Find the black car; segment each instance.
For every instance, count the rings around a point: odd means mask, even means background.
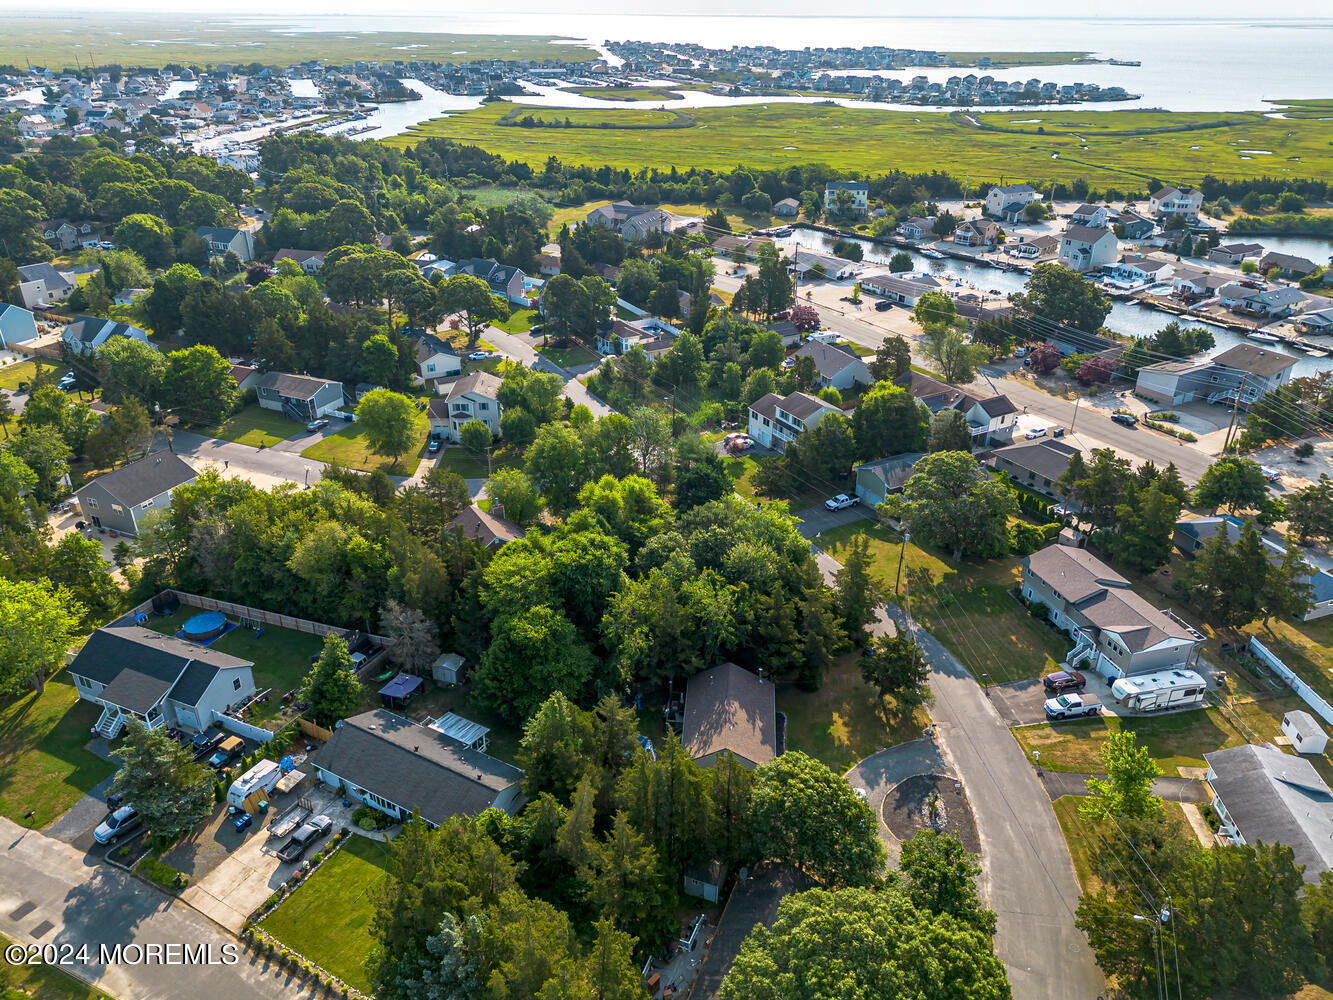
[[[1110,416],[1112,421],[1127,427],[1135,427],[1139,420],[1133,415],[1122,413],[1114,413]]]
[[[1086,685],[1086,677],[1077,671],[1059,671],[1046,675],[1043,679],[1044,688],[1053,694],[1082,691]]]
[[[875,309],[878,311],[889,311],[892,307],[892,303],[888,300],[878,300],[875,304]]]

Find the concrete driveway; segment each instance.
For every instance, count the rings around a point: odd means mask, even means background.
[[[263,449],[185,431],[175,431],[172,447],[176,454],[184,458],[198,471],[212,466],[224,474],[246,479],[264,490],[280,483],[289,482],[305,485],[317,482],[322,477],[325,463],[301,457],[298,452],[280,450],[276,447]],[[313,435],[307,440],[302,438],[302,449],[315,441]]]
[[[1211,801],[1211,797],[1202,781],[1183,777],[1165,776],[1153,780],[1153,793],[1167,801],[1199,804]],[[1063,796],[1087,796],[1086,782],[1094,775],[1071,772],[1058,772],[1042,769],[1040,777],[1052,801]]]

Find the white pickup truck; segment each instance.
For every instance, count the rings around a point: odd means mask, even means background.
[[[1086,717],[1099,715],[1102,710],[1102,703],[1094,696],[1086,694],[1070,693],[1046,700],[1044,706],[1047,719],[1058,720]]]

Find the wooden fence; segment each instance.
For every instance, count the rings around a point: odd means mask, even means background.
[[[301,731],[308,736],[326,742],[332,737],[333,733],[331,730],[321,727],[309,720],[303,717],[298,717],[296,721]]]
[[[325,624],[232,602],[218,600],[175,590],[167,590],[132,609],[114,623],[118,625],[133,624],[137,614],[153,614],[155,602],[173,595],[182,606],[192,607],[204,611],[216,611],[240,620],[244,623],[276,627],[312,634],[322,637],[331,632],[343,636],[358,630]],[[371,633],[360,633],[382,648],[387,642],[386,637]]]

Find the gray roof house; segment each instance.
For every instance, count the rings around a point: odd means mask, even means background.
[[[1055,498],[1060,496],[1055,484],[1066,471],[1073,455],[1079,450],[1058,440],[1042,439],[1034,442],[1024,442],[995,450],[990,457],[992,467],[1007,474],[1011,481],[1019,485]]]
[[[1298,361],[1292,355],[1243,342],[1211,358],[1196,360],[1187,359],[1160,362],[1142,367],[1136,375],[1136,394],[1160,403],[1171,405],[1202,399],[1210,403],[1238,398],[1247,404],[1289,381],[1292,369]]]
[[[1284,277],[1293,278],[1299,278],[1313,273],[1320,267],[1315,262],[1303,257],[1277,252],[1269,252],[1260,259],[1258,265],[1260,272],[1265,274],[1273,268],[1277,268]]]
[[[775,203],[773,207],[773,214],[780,217],[794,217],[798,215],[800,210],[800,203],[794,198],[784,198]]]
[[[423,821],[434,827],[457,815],[475,816],[490,808],[499,808],[512,815],[522,803],[520,787],[523,771],[471,748],[436,729],[416,723],[381,708],[348,718],[336,728],[331,739],[316,753],[311,763],[318,778],[329,787],[343,790],[347,796],[402,820],[418,810]]]
[[[462,362],[459,356],[447,342],[429,333],[417,337],[415,359],[418,370],[418,377],[425,384],[434,383],[438,391],[441,387],[441,380],[457,377],[462,374]]]
[[[484,371],[475,371],[447,385],[447,394],[439,398],[432,399],[428,408],[428,416],[432,435],[447,440],[459,441],[462,426],[472,420],[479,420],[487,425],[494,436],[500,436],[502,409],[498,397],[501,381],[497,376]]]
[[[11,345],[34,339],[39,336],[34,315],[31,311],[8,303],[0,303],[0,349],[6,349]]]
[[[1119,252],[1119,243],[1113,232],[1108,229],[1071,224],[1061,235],[1059,262],[1065,266],[1081,273],[1096,270],[1116,260]]]
[[[526,276],[523,271],[515,267],[504,265],[493,259],[487,258],[472,258],[458,262],[445,269],[446,276],[467,275],[475,276],[487,282],[493,293],[501,296],[514,303],[526,303],[525,284]]]
[[[1321,874],[1333,867],[1333,794],[1308,759],[1291,755],[1270,744],[1248,744],[1203,754],[1209,768],[1206,779],[1214,794],[1212,805],[1221,821],[1221,834],[1237,844],[1278,843],[1292,847],[1295,864],[1305,867],[1302,876],[1306,883],[1318,884]]]
[[[855,483],[854,494],[864,502],[873,506],[883,502],[889,494],[900,491],[914,473],[914,466],[923,457],[924,453],[904,453],[874,461],[861,463],[854,466]]]
[[[96,727],[99,734],[109,739],[118,735],[128,719],[132,717],[149,728],[172,727],[201,731],[210,726],[232,706],[239,704],[255,692],[251,662],[137,625],[116,624],[95,630],[68,667],[79,699],[104,707]]]
[[[254,383],[259,405],[264,408],[281,412],[291,419],[301,422],[308,422],[338,410],[344,403],[344,390],[341,382],[308,376],[274,372],[268,372],[258,377]]]
[[[932,415],[944,409],[956,409],[963,413],[968,424],[974,445],[1008,444],[1012,439],[1019,412],[1008,397],[1002,394],[983,398],[947,383],[917,372],[909,372],[895,380],[895,384],[907,389],[915,399],[927,406]]]
[[[211,256],[224,256],[229,252],[235,252],[242,262],[250,262],[254,257],[254,238],[251,232],[234,228],[201,226],[196,228],[196,234],[207,243]]]
[[[874,381],[867,365],[851,350],[818,341],[808,341],[793,353],[795,358],[812,357],[818,374],[816,385],[821,388],[830,386],[840,391],[852,390],[856,385],[871,385]]]
[[[116,337],[130,338],[152,346],[145,331],[134,326],[103,318],[80,315],[67,325],[62,334],[63,341],[76,353],[83,354],[90,353]]]
[[[586,218],[587,224],[609,228],[622,235],[628,240],[642,239],[650,231],[665,232],[670,223],[671,216],[661,208],[637,204],[627,201],[620,201],[599,207],[589,212]]]
[[[801,433],[814,427],[830,413],[840,413],[841,409],[822,399],[802,392],[794,392],[783,398],[771,392],[750,404],[747,429],[750,437],[763,446],[780,452]]]
[[[779,741],[774,684],[731,662],[694,674],[687,683],[681,739],[683,748],[704,767],[712,766],[721,752],[729,752],[747,767],[752,768],[768,763],[783,751]]]
[[[1073,668],[1086,660],[1093,669],[1109,679],[1190,666],[1204,637],[1171,613],[1161,611],[1130,589],[1130,582],[1086,550],[1054,543],[1022,559],[1021,594],[1030,602],[1043,604],[1049,609],[1052,623],[1071,635],[1076,644],[1064,660]]]
[[[174,489],[195,479],[196,473],[185,461],[172,452],[156,452],[86,483],[75,492],[81,513],[94,527],[132,536],[138,534],[139,522],[146,512],[168,506]]]
[[[22,305],[26,308],[33,309],[42,306],[48,306],[66,299],[76,286],[72,277],[55,269],[51,264],[42,262],[18,267],[19,277],[19,293]]]

